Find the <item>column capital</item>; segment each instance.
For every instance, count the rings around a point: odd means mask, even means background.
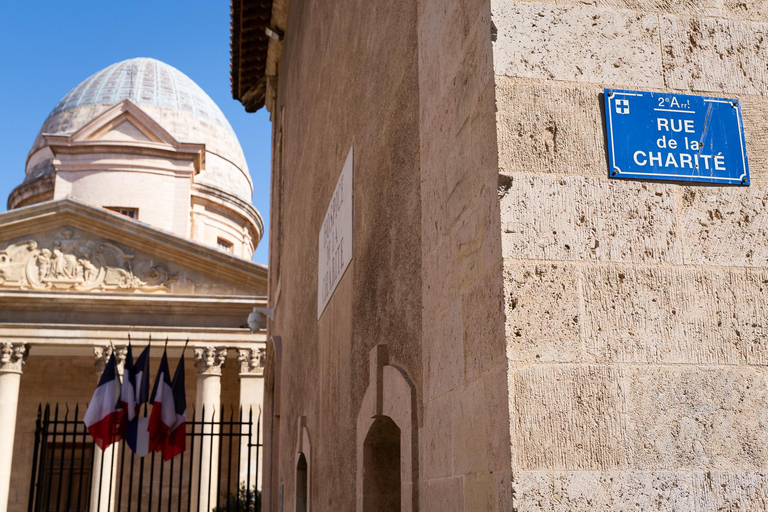
[[[22,373],[22,368],[28,354],[29,348],[28,344],[20,342],[2,342],[0,345],[0,372],[5,372]]]
[[[105,345],[103,346],[94,346],[93,350],[95,361],[94,361],[98,376],[102,374],[113,351],[113,345]],[[117,370],[119,375],[122,375],[123,370],[127,354],[127,345],[116,345],[114,349],[118,367]]]
[[[240,364],[240,376],[263,376],[264,372],[266,352],[265,348],[251,348],[247,349],[239,349],[238,359]]]
[[[221,347],[207,346],[194,349],[197,371],[199,375],[221,375],[221,370],[226,365],[227,347]]]

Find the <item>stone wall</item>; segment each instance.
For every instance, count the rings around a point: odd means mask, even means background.
[[[401,368],[422,392],[421,342],[421,216],[419,162],[419,111],[416,10],[415,0],[386,5],[360,0],[317,1],[292,1],[281,66],[277,106],[273,115],[275,139],[270,232],[270,300],[276,314],[269,331],[282,339],[282,382],[278,382],[280,401],[274,424],[266,426],[265,437],[275,442],[273,474],[272,510],[278,511],[278,496],[282,488],[283,510],[293,510],[299,422],[304,415],[311,442],[310,510],[355,510],[356,446],[356,419],[369,382],[369,352],[377,343],[389,345],[390,363]],[[317,317],[318,234],[350,147],[354,146],[353,198],[353,257],[319,321]]]
[[[294,0],[291,5],[274,113],[274,153],[270,254],[270,302],[276,309],[270,332],[282,340],[280,402],[266,436],[279,453],[273,459],[272,510],[277,510],[281,485],[284,510],[294,510],[297,428],[303,415],[312,441],[310,495],[311,510],[355,510],[355,479],[359,477],[355,425],[369,381],[369,353],[376,344],[388,344],[390,364],[399,367],[415,387],[418,457],[414,481],[420,511],[505,510],[511,495],[501,253],[490,5],[486,0],[456,1],[415,0],[382,7],[375,3],[347,0],[323,4]],[[321,223],[348,152],[354,143],[353,259],[321,318],[317,321],[317,241]]]
[[[419,5],[419,79],[420,91],[422,227],[423,412],[420,503],[420,511],[509,510],[510,492],[508,410],[506,400],[506,364],[504,348],[501,247],[497,192],[498,172],[494,110],[494,92],[490,8],[488,1],[420,0]]]
[[[516,2],[492,1],[505,301],[511,445],[515,510],[573,511],[582,510],[763,510],[768,508],[767,391],[766,353],[768,260],[766,229],[768,134],[768,73],[765,65],[768,6],[765,2],[603,1]],[[752,179],[748,189],[608,180],[601,104],[603,86],[739,97],[742,102]]]

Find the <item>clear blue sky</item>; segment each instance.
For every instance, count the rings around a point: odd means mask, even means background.
[[[244,150],[254,184],[254,202],[268,228],[271,123],[265,108],[254,114],[246,113],[241,104],[231,98],[229,75],[230,6],[228,0],[166,0],[119,2],[72,1],[0,0],[0,156],[0,211],[5,211],[7,195],[23,180],[26,156],[43,122],[57,103],[67,92],[93,73],[115,62],[134,57],[153,57],[174,66],[199,84],[220,107],[237,133]],[[267,232],[254,257],[254,261],[267,264]]]

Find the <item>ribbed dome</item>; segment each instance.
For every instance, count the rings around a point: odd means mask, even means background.
[[[30,152],[25,181],[53,172],[51,161],[43,154],[33,155],[46,145],[42,133],[73,133],[112,106],[126,99],[138,105],[181,142],[205,143],[208,154],[206,168],[195,180],[251,202],[252,185],[241,146],[229,122],[214,101],[190,78],[172,66],[152,58],[135,58],[116,63],[90,76],[61,99],[45,122]]]
[[[92,75],[68,93],[53,110],[52,114],[84,105],[107,104],[115,104],[127,98],[137,104],[147,104],[173,110],[188,112],[200,118],[211,122],[233,133],[233,131],[225,116],[213,101],[195,82],[175,68],[156,59],[144,58],[135,58],[116,63]]]

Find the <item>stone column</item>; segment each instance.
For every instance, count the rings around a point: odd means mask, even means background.
[[[114,485],[117,476],[119,448],[118,444],[112,444],[107,449],[102,451],[98,446],[94,445],[94,454],[92,471],[90,511],[110,512],[114,510],[116,485]],[[94,347],[95,364],[98,382],[113,351],[112,346],[108,345],[101,347]],[[127,354],[127,346],[119,346],[114,348],[118,366],[118,373],[122,378],[122,372]]]
[[[195,409],[198,421],[202,418],[203,408],[206,421],[216,421],[220,420],[221,398],[221,372],[226,363],[227,347],[215,347],[209,346],[195,349],[197,376],[196,402]],[[201,440],[200,451],[196,453],[196,463],[195,468],[199,468],[199,472],[194,473],[200,475],[200,481],[193,487],[199,491],[197,511],[202,512],[207,512],[216,506],[216,492],[219,473],[218,462],[219,443],[216,435],[219,431],[218,425],[206,425],[203,430],[204,435]]]
[[[5,512],[8,507],[12,462],[15,434],[19,392],[22,370],[28,351],[28,346],[23,343],[2,342],[0,346],[0,511]]]
[[[253,428],[250,440],[245,437],[241,438],[241,465],[239,469],[239,484],[247,484],[248,490],[255,486],[261,491],[261,475],[263,471],[262,456],[263,449],[258,450],[258,456],[256,447],[252,446],[249,457],[248,445],[263,444],[263,421],[261,423],[262,429],[257,432],[257,426],[262,416],[263,410],[265,348],[239,349],[240,375],[240,403],[244,419],[248,418],[252,410]]]

